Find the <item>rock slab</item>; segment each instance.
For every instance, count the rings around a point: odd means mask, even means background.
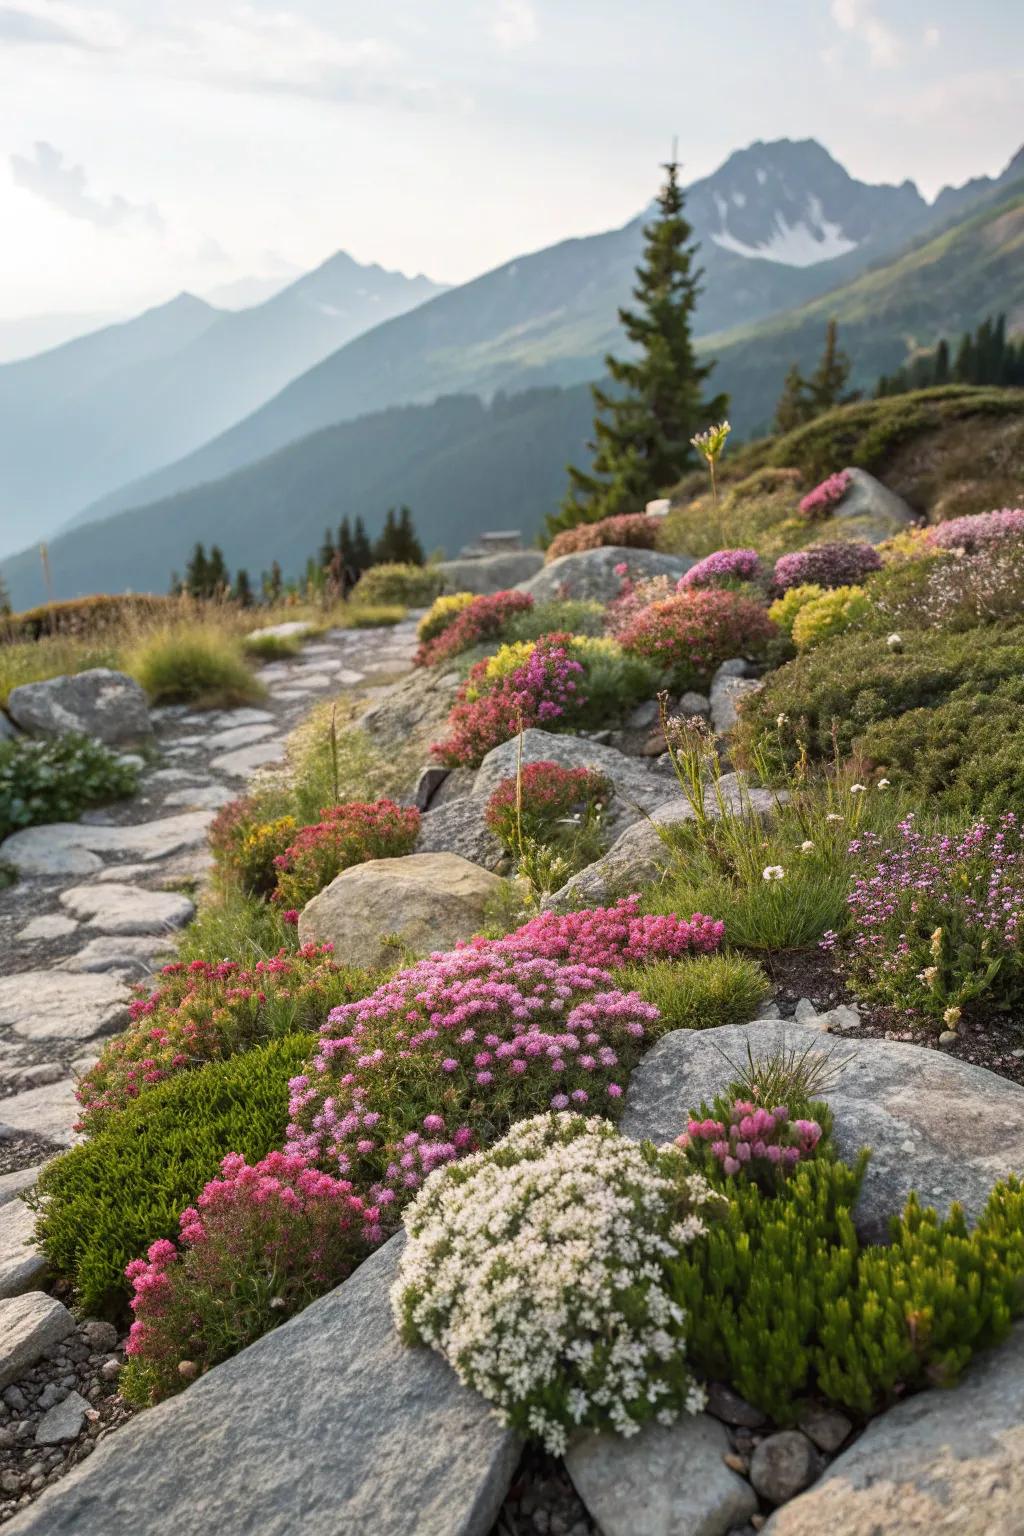
[[[0,979],[0,1026],[13,1027],[16,1034],[29,1039],[87,1039],[100,1032],[112,1029],[125,1020],[130,994],[118,978],[106,975],[72,975],[55,971],[31,971]],[[0,1105],[0,1121],[5,1106]]]
[[[504,855],[503,846],[485,822],[486,801],[474,796],[464,796],[423,814],[416,846],[416,852],[448,852],[456,854],[488,870],[496,870]]]
[[[721,1536],[742,1525],[759,1507],[750,1485],[722,1462],[731,1446],[723,1425],[705,1413],[665,1426],[651,1422],[628,1440],[612,1434],[588,1436],[572,1445],[565,1458],[566,1467],[582,1500],[604,1536]]]
[[[877,1040],[824,1043],[816,1027],[764,1018],[753,1023],[699,1031],[675,1031],[663,1037],[632,1074],[620,1129],[628,1136],[666,1143],[684,1130],[689,1111],[727,1086],[730,1063],[746,1064],[748,1046],[755,1061],[779,1051],[814,1049],[828,1055],[843,1068],[824,1096],[833,1112],[835,1142],[841,1156],[850,1161],[865,1146],[873,1150],[854,1216],[859,1233],[867,1242],[887,1241],[889,1218],[901,1212],[912,1189],[943,1216],[957,1200],[970,1220],[978,1217],[995,1182],[1024,1168],[1024,1089],[986,1070],[916,1045]]]
[[[470,592],[476,595],[487,595],[506,590],[526,581],[543,568],[544,554],[538,550],[521,550],[474,558],[455,559],[438,563],[434,570],[443,582],[443,590],[449,593]]]
[[[0,1207],[0,1298],[9,1298],[35,1288],[41,1281],[47,1266],[42,1254],[34,1244],[35,1213],[20,1200],[15,1199]]]
[[[66,1078],[56,1083],[39,1086],[0,1100],[0,1126],[22,1132],[31,1132],[59,1145],[69,1145],[73,1140],[73,1127],[80,1113],[72,1079]],[[77,1070],[85,1070],[77,1063]]]
[[[53,737],[73,733],[85,734],[109,745],[132,744],[147,740],[152,733],[145,693],[135,679],[108,668],[95,668],[73,675],[64,675],[16,687],[9,695],[7,707],[12,719],[24,730],[35,736]]]
[[[395,1331],[389,1299],[402,1236],[378,1251],[342,1286],[192,1385],[185,1393],[139,1415],[8,1524],[11,1536],[180,1536],[338,1536],[344,1532],[389,1536],[487,1536],[520,1456],[521,1440],[499,1424],[484,1400],[461,1386],[447,1364],[431,1351],[405,1349]]]
[[[205,845],[207,830],[215,814],[211,811],[194,811],[129,826],[104,826],[84,822],[47,824],[26,828],[9,836],[0,846],[0,859],[14,866],[22,874],[35,875],[94,874],[102,867],[102,854],[125,855],[151,861]]]
[[[51,1348],[73,1332],[75,1327],[73,1316],[59,1301],[39,1291],[0,1301],[0,1389],[5,1388],[24,1374]]]
[[[929,1390],[909,1399],[872,1421],[857,1442],[834,1461],[815,1486],[775,1512],[764,1528],[764,1536],[819,1536],[829,1531],[846,1536],[931,1536],[947,1531],[958,1536],[1019,1536],[1024,1524],[1024,1325],[1019,1325],[1003,1346],[974,1361],[955,1390]]]
[[[633,581],[666,574],[675,582],[696,562],[687,557],[679,557],[641,548],[605,546],[562,556],[552,561],[527,580],[518,582],[519,589],[529,593],[539,602],[562,596],[574,599],[590,599],[606,603],[619,597],[623,580],[615,571],[616,565],[625,564]]]
[[[144,935],[167,932],[186,925],[194,914],[194,904],[182,894],[168,891],[153,891],[111,881],[112,882],[74,886],[61,893],[59,901],[82,921],[106,934],[121,935]]]
[[[482,927],[490,900],[501,891],[503,879],[452,853],[414,853],[401,858],[372,860],[342,872],[302,910],[299,922],[300,943],[333,943],[335,962],[372,967],[397,959],[395,943],[417,955],[453,948],[458,941],[468,939]]]

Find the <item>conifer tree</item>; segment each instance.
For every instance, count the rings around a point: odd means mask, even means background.
[[[780,434],[788,433],[809,420],[811,415],[811,408],[807,382],[801,374],[797,364],[793,363],[786,374],[782,391],[775,409],[774,430]]]
[[[230,575],[221,550],[218,545],[212,545],[207,566],[207,590],[205,595],[209,597],[215,596],[230,589]]]
[[[186,566],[184,581],[184,588],[193,597],[202,598],[208,595],[210,581],[209,564],[203,545],[200,541],[195,546],[192,554]]]
[[[422,566],[426,560],[422,545],[416,533],[410,508],[404,504],[400,507],[396,541],[396,559],[402,562]]]
[[[807,382],[812,417],[822,414],[836,406],[857,398],[856,394],[844,394],[851,367],[849,356],[838,347],[838,322],[833,318],[828,321],[824,350],[816,369]]]
[[[342,571],[349,568],[354,564],[352,550],[353,544],[351,528],[347,515],[342,520],[339,526],[337,540],[337,550]]]
[[[249,608],[253,606],[254,599],[248,572],[243,568],[239,568],[236,573],[233,591],[233,599],[241,608]]]
[[[280,599],[283,588],[283,578],[280,563],[275,559],[272,563],[268,586],[268,597],[271,602],[275,603]]]
[[[950,379],[950,352],[948,342],[944,336],[939,342],[935,353],[934,384],[939,385],[949,384]]]
[[[374,556],[362,517],[357,516],[355,520],[352,538],[352,565],[359,572],[365,571],[373,564]]]
[[[336,551],[332,531],[328,528],[325,532],[323,541],[318,554],[318,561],[322,571],[333,572],[336,558]]]
[[[622,512],[642,510],[646,501],[674,482],[695,460],[690,440],[698,430],[727,414],[728,399],[724,394],[705,400],[704,390],[713,365],[697,363],[691,335],[692,319],[700,289],[691,227],[684,215],[684,193],[678,182],[678,163],[674,157],[665,167],[666,179],[659,195],[657,216],[644,229],[645,248],[633,291],[636,307],[619,309],[619,321],[634,350],[626,361],[610,355],[604,359],[612,387],[592,386],[595,413],[591,469],[569,468],[570,488],[559,513],[547,519],[550,533]]]
[[[394,507],[388,509],[382,530],[373,546],[373,560],[375,564],[390,563],[398,559],[397,551],[398,547],[398,531]]]

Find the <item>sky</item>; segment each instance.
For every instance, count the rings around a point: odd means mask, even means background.
[[[374,5],[336,0],[0,0],[0,318],[55,312],[132,312],[186,289],[203,294],[235,280],[308,270],[340,247],[360,260],[458,283],[528,250],[622,224],[648,203],[674,136],[687,179],[697,179],[754,139],[816,137],[856,176],[869,181],[915,180],[929,198],[944,184],[999,171],[1024,139],[1024,5],[1013,0],[760,0],[378,0]]]

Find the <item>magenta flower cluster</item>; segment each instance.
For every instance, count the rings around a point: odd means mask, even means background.
[[[817,1121],[802,1119],[790,1120],[788,1107],[784,1105],[769,1110],[744,1100],[735,1100],[727,1121],[710,1117],[688,1120],[687,1131],[677,1138],[677,1144],[700,1160],[705,1147],[724,1172],[731,1177],[741,1173],[788,1172],[803,1159],[813,1154],[821,1139],[822,1127]]]
[[[679,958],[687,954],[708,954],[719,950],[724,934],[724,922],[695,912],[688,920],[676,915],[640,914],[638,894],[620,899],[614,906],[564,913],[544,911],[510,935],[497,941],[477,940],[473,946],[513,954],[531,954],[547,959],[612,969],[627,963]]]
[[[448,735],[431,749],[443,762],[452,766],[478,765],[489,750],[514,736],[521,726],[556,728],[569,721],[586,703],[584,666],[570,654],[571,635],[555,632],[538,640],[527,660],[496,680],[488,676],[488,659],[474,665],[448,717]]]
[[[963,550],[969,553],[976,553],[991,545],[1010,539],[1024,539],[1024,508],[1007,508],[948,520],[927,529],[925,536],[928,543],[934,547],[947,550]]]
[[[857,584],[868,574],[881,568],[882,560],[876,549],[870,543],[836,541],[812,545],[802,550],[783,555],[776,561],[774,569],[774,586],[779,593],[794,587],[813,583],[828,588]]]
[[[742,583],[759,581],[764,573],[760,558],[755,550],[747,548],[720,549],[694,564],[680,579],[677,585],[677,591],[704,588],[727,587]]]
[[[843,499],[851,485],[851,477],[847,471],[843,470],[831,474],[802,498],[799,504],[799,510],[802,515],[811,520],[828,517]]]

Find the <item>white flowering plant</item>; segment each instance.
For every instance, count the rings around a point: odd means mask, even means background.
[[[686,1367],[686,1315],[672,1296],[671,1267],[686,1247],[705,1233],[705,1219],[727,1204],[674,1146],[660,1149],[626,1140],[604,1119],[550,1112],[518,1123],[495,1147],[434,1171],[404,1216],[408,1237],[391,1297],[396,1320],[406,1342],[430,1345],[450,1362],[460,1379],[494,1404],[504,1422],[538,1438],[553,1454],[563,1454],[573,1433],[581,1428],[610,1429],[629,1436],[651,1417],[665,1424],[702,1407],[705,1397]]]

